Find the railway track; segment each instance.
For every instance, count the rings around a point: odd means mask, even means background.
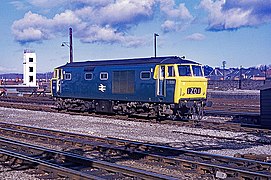
[[[234,116],[242,116],[258,118],[260,110],[260,105],[258,100],[253,101],[246,99],[230,99],[222,98],[224,99],[218,98],[209,98],[211,99],[209,100],[213,102],[213,107],[206,107],[206,109],[205,114],[209,115],[213,115]],[[46,105],[54,108],[55,102],[53,98],[49,96],[35,97],[21,97],[13,96],[11,97],[7,96],[3,96],[5,97],[0,97],[0,101],[2,102],[11,103],[19,103],[35,105]],[[50,111],[56,111],[54,109]]]
[[[250,100],[252,99],[232,99],[229,97],[226,97],[222,98],[209,98],[209,100],[213,102],[213,106],[211,107],[206,107],[206,109],[211,110],[222,110],[230,112],[240,112],[247,113],[245,112],[251,113],[249,112],[259,113],[260,109],[260,100],[256,99]]]
[[[74,154],[45,148],[16,141],[9,139],[4,138],[0,138],[0,158],[1,162],[5,162],[6,166],[8,163],[12,169],[18,169],[30,167],[31,168],[37,168],[38,172],[44,175],[38,177],[43,179],[46,178],[55,179],[59,178],[68,179],[133,179],[137,178],[142,179],[175,179],[172,177],[163,175],[136,169],[123,166],[95,159],[95,160]]]
[[[80,153],[85,155],[96,154],[96,158],[109,161],[111,163],[116,163],[123,160],[132,159],[140,162],[159,166],[170,169],[174,169],[183,173],[187,173],[187,172],[199,175],[203,178],[220,178],[222,179],[227,178],[250,179],[271,179],[271,163],[264,162],[240,158],[236,158],[224,156],[214,155],[169,147],[143,143],[124,140],[111,138],[103,138],[58,131],[11,124],[1,123],[0,133],[4,135],[18,138],[27,139],[41,143],[48,144],[56,144],[65,148],[70,147],[70,152],[73,148],[79,150]]]
[[[236,119],[238,123],[260,125],[260,100],[258,99],[244,99],[228,97],[222,97],[218,98],[209,98],[209,100],[213,102],[213,106],[211,107],[206,107],[204,113],[205,115],[218,116],[229,117],[233,117],[233,119]]]
[[[259,125],[243,123],[242,118],[236,118],[235,123],[229,122],[219,122],[195,120],[185,121],[180,121],[164,120],[162,121],[150,120],[154,123],[171,124],[169,125],[185,126],[189,127],[198,128],[218,130],[223,130],[235,132],[246,132],[259,135],[260,136],[263,134],[271,134],[270,130],[262,129]],[[32,98],[24,97],[16,97],[14,98],[0,97],[0,106],[4,107],[13,108],[33,110],[39,111],[54,112],[58,112],[58,110],[54,108],[54,101],[49,97],[30,97]],[[248,121],[248,117],[252,117],[249,121],[255,122],[259,121],[259,117],[258,113],[232,112],[217,110],[206,110],[206,114],[220,116],[220,115],[224,116],[245,117],[245,121]],[[144,118],[145,117],[140,117],[130,118],[126,116],[114,116],[98,114],[90,113],[83,113],[77,112],[65,111],[62,113],[67,113],[72,115],[93,116],[99,117],[112,118],[112,117],[124,120],[137,121],[151,121]],[[40,98],[45,100],[46,101],[40,100]]]
[[[54,105],[55,103],[52,97],[48,96],[34,97],[24,96],[20,97],[22,96],[3,96],[1,97],[0,95],[0,101],[4,102],[19,103],[38,104],[36,105]]]

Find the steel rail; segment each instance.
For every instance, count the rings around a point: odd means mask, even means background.
[[[83,173],[67,168],[42,160],[33,157],[10,151],[0,148],[0,164],[2,160],[3,161],[11,160],[14,162],[9,163],[9,167],[10,166],[18,164],[22,164],[20,165],[25,167],[23,168],[35,168],[41,174],[48,174],[46,178],[51,178],[51,179],[55,178],[59,178],[80,179],[86,179],[84,180],[91,179],[97,179],[101,180],[104,178],[102,178],[88,174]],[[19,168],[17,167],[11,167],[11,169],[17,169]],[[13,161],[18,161],[19,159],[21,162],[15,162]],[[29,167],[26,167],[25,163]],[[45,175],[41,177],[45,178]],[[20,170],[22,168],[20,167],[19,167]]]
[[[191,120],[188,122],[191,123],[184,126],[187,126],[197,128],[211,129],[214,130],[222,130],[236,132],[243,132],[255,134],[262,135],[262,134],[271,135],[271,131],[268,129],[256,128],[253,126],[249,126],[243,125],[239,123],[231,123],[225,122],[225,123],[209,121]]]
[[[156,179],[176,179],[176,178],[169,176],[164,175],[128,167],[95,159],[91,159],[74,154],[61,151],[52,150],[34,145],[23,143],[9,139],[4,138],[0,138],[0,144],[2,148],[0,148],[0,154],[4,154],[10,156],[32,162],[32,163],[41,165],[46,167],[46,171],[49,171],[49,174],[56,174],[55,170],[56,171],[60,171],[62,175],[57,175],[63,177],[72,176],[83,177],[87,179],[112,179],[125,178]],[[39,171],[44,168],[39,167]],[[49,169],[54,169],[53,171]]]
[[[225,116],[245,116],[253,118],[259,118],[260,114],[260,112],[247,112],[239,111],[235,111],[219,110],[212,109],[208,110],[204,110],[204,114],[207,115]]]
[[[136,153],[137,156],[144,157],[144,159],[156,162],[164,163],[165,166],[182,170],[192,169],[204,174],[212,174],[218,177],[217,173],[230,177],[243,177],[241,176],[249,177],[253,176],[262,177],[271,177],[271,164],[263,162],[252,160],[214,155],[192,151],[143,143],[136,142],[111,138],[102,138],[77,134],[46,129],[35,128],[26,126],[22,126],[11,124],[6,124],[9,128],[4,128],[0,132],[8,131],[12,131],[10,128],[15,128],[18,127],[23,130],[14,130],[11,134],[26,138],[26,137],[35,138],[37,135],[42,142],[46,140],[51,143],[64,143],[76,147],[87,149],[110,149],[115,151],[119,151],[127,153]],[[31,128],[35,133],[31,133],[24,131],[31,131]],[[259,171],[259,173],[255,173],[254,171]],[[0,125],[4,125],[1,122]],[[44,135],[36,134],[40,133]]]
[[[6,96],[8,97],[0,97],[0,101],[5,102],[22,103],[29,103],[34,104],[32,103],[36,104],[49,105],[53,105],[55,104],[55,100],[54,102],[53,98],[45,97],[21,97],[17,96],[19,97],[14,96],[16,97],[12,97]]]

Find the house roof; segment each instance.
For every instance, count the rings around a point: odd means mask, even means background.
[[[218,78],[223,77],[223,71],[225,74],[225,79],[230,80],[242,77],[242,78],[249,79],[256,77],[265,77],[265,73],[259,69],[255,68],[246,68],[248,69],[242,68],[241,70],[237,68],[232,68],[226,69],[224,70],[219,68],[215,68],[207,77],[213,79],[214,79]]]

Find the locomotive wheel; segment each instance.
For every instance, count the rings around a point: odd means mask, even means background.
[[[203,117],[203,107],[201,106],[196,106],[192,107],[192,119],[194,119],[201,120]]]

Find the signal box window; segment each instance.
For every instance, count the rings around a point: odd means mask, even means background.
[[[33,58],[29,58],[29,62],[33,62]]]
[[[93,74],[91,73],[85,73],[85,80],[92,80],[93,78]]]
[[[175,75],[174,66],[168,66],[168,77],[174,77]]]
[[[34,78],[33,80],[33,76],[29,76],[29,82],[33,82]]]
[[[29,67],[29,72],[33,72],[33,67]]]
[[[108,73],[106,72],[101,72],[100,75],[100,80],[107,80],[108,78]]]
[[[65,73],[64,75],[64,79],[67,80],[71,80],[71,73]]]
[[[190,66],[188,65],[180,65],[178,66],[179,76],[191,76],[192,74],[191,73]]]
[[[151,72],[147,71],[142,71],[140,74],[140,78],[143,80],[149,80],[151,77]]]

